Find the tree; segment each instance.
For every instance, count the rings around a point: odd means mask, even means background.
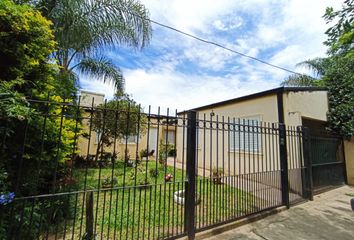
[[[328,52],[331,63],[327,68],[323,80],[329,91],[329,110],[328,115],[329,129],[334,132],[348,139],[354,136],[354,53],[354,2],[351,0],[346,0],[343,5],[341,10],[335,11],[330,7],[326,9],[326,13],[323,17],[330,23],[336,20],[335,24],[326,31],[328,38],[325,43],[329,48]]]
[[[33,9],[28,5],[17,5],[9,0],[2,0],[0,4],[0,124],[1,143],[0,148],[0,199],[0,239],[9,239],[15,236],[20,239],[36,239],[37,230],[32,226],[56,224],[65,218],[69,218],[71,209],[66,198],[58,197],[54,201],[46,199],[42,201],[33,202],[32,206],[25,206],[21,200],[12,202],[10,208],[2,206],[5,194],[10,193],[16,197],[46,194],[53,191],[66,191],[71,187],[63,185],[60,181],[68,172],[63,162],[76,152],[74,147],[75,135],[79,134],[80,124],[74,120],[77,113],[75,105],[42,103],[37,100],[65,101],[55,94],[65,91],[62,84],[55,76],[59,69],[56,64],[50,61],[50,56],[55,50],[56,45],[50,22],[43,17],[40,12]],[[49,97],[42,93],[50,90],[53,95]],[[55,215],[50,211],[48,211],[49,207],[55,211]],[[28,101],[31,98],[38,101]]]
[[[35,89],[42,91],[52,78],[52,74],[54,70],[54,65],[48,62],[48,57],[55,49],[55,42],[53,39],[53,33],[50,28],[51,22],[45,19],[38,11],[34,11],[30,6],[19,6],[8,0],[4,0],[0,2],[0,55],[0,80],[8,88],[24,94],[28,96],[33,94],[31,91]]]
[[[79,73],[85,75],[107,82],[113,83],[118,90],[124,91],[124,80],[121,70],[109,59],[103,56],[103,50],[107,47],[115,47],[123,45],[131,47],[135,49],[141,49],[149,43],[151,36],[151,26],[148,20],[149,16],[148,11],[143,4],[136,0],[97,0],[93,1],[85,0],[42,0],[38,1],[32,1],[53,23],[54,35],[58,45],[58,50],[52,53],[60,66],[60,72],[73,82],[77,82]]]
[[[323,81],[328,90],[329,110],[327,115],[328,117],[328,129],[335,133],[340,135],[349,140],[354,134],[354,75],[353,71],[354,67],[354,55],[348,55],[341,57],[336,56],[331,58],[333,63],[326,71],[326,73],[323,78]]]
[[[110,146],[116,141],[126,139],[130,136],[138,137],[145,133],[147,117],[143,113],[143,109],[133,100],[126,96],[120,97],[116,95],[114,99],[96,107],[94,111],[92,123],[93,129],[99,136],[96,150],[95,161],[97,161],[101,153],[102,154],[101,149],[105,146]],[[122,154],[127,155],[127,152]]]
[[[323,43],[329,47],[329,54],[332,55],[344,54],[349,54],[353,55],[354,39],[354,2],[351,0],[346,0],[343,5],[341,10],[335,11],[332,7],[328,7],[323,17],[327,22],[327,24],[337,20],[336,23],[325,32],[328,37],[328,39]]]

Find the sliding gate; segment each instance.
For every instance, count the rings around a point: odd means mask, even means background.
[[[304,128],[288,127],[280,124],[262,122],[256,119],[239,119],[208,115],[202,115],[194,116],[194,112],[189,112],[187,117],[190,122],[187,127],[187,145],[186,152],[188,184],[195,182],[187,188],[188,193],[192,197],[187,199],[188,209],[186,213],[187,233],[192,238],[196,232],[210,228],[254,214],[273,209],[280,206],[286,206],[307,199],[310,195],[309,191],[310,187],[307,183],[309,170],[305,165],[309,159],[309,155],[304,153],[307,149],[307,138],[303,139],[307,132]],[[194,221],[194,227],[187,225]]]

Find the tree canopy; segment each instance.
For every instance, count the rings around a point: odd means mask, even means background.
[[[25,5],[21,6],[15,4],[9,0],[4,0],[0,2],[0,60],[0,79],[3,83],[6,82],[7,86],[11,86],[20,92],[29,94],[28,90],[35,88],[38,89],[43,89],[44,85],[51,81],[53,70],[53,65],[48,62],[48,56],[55,51],[55,44],[53,32],[51,29],[51,22],[43,17],[39,12],[34,10],[29,6]]]
[[[99,135],[99,140],[97,144],[96,159],[97,160],[100,154],[100,150],[103,145],[109,146],[115,142],[120,140],[129,138],[130,136],[135,137],[137,141],[145,132],[146,126],[146,117],[143,113],[143,109],[136,102],[125,95],[124,97],[119,97],[116,95],[114,99],[100,105],[95,108],[92,121],[93,130]]]
[[[149,43],[151,36],[151,26],[149,20],[149,13],[145,6],[137,0],[97,0],[93,1],[85,0],[42,0],[38,1],[31,1],[36,7],[42,11],[45,16],[53,22],[53,29],[58,48],[53,54],[58,63],[61,67],[61,73],[65,74],[72,81],[77,82],[79,74],[85,75],[104,82],[113,83],[117,90],[124,91],[124,80],[122,72],[119,67],[104,55],[104,49],[108,47],[113,48],[124,46],[132,47],[134,49],[141,49]]]
[[[328,38],[324,43],[325,45],[329,46],[329,52],[331,55],[336,54],[349,54],[354,55],[353,49],[354,39],[354,4],[352,0],[346,0],[343,5],[342,9],[335,11],[332,7],[328,7],[323,17],[329,23],[336,21],[334,25],[325,32]]]

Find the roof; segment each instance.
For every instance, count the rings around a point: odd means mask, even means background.
[[[278,87],[280,88],[276,88],[265,91],[260,92],[248,95],[219,102],[207,105],[206,105],[177,113],[179,114],[184,113],[187,111],[198,111],[216,107],[228,105],[237,103],[262,97],[272,95],[279,93],[289,92],[293,92],[308,91],[306,92],[313,91],[327,91],[327,89],[326,88],[316,87]]]
[[[83,93],[95,95],[102,96],[104,97],[105,95],[106,94],[91,91],[85,90],[80,90],[80,94]]]

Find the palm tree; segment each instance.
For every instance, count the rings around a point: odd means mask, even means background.
[[[148,10],[137,0],[41,0],[35,4],[41,9],[42,13],[52,21],[55,37],[58,44],[58,49],[53,55],[60,67],[61,74],[73,81],[78,82],[78,74],[81,74],[98,79],[104,82],[108,82],[113,83],[118,91],[124,92],[124,79],[121,70],[109,59],[103,56],[104,48],[109,47],[113,48],[124,45],[136,49],[141,49],[149,43],[151,36],[151,27]]]
[[[314,59],[310,59],[299,63],[295,66],[302,66],[307,68],[311,71],[312,71],[314,77],[306,75],[296,75],[294,74],[287,77],[281,84],[283,86],[321,86],[322,82],[322,78],[325,74],[326,70],[330,64],[330,60],[327,58],[316,58]]]

